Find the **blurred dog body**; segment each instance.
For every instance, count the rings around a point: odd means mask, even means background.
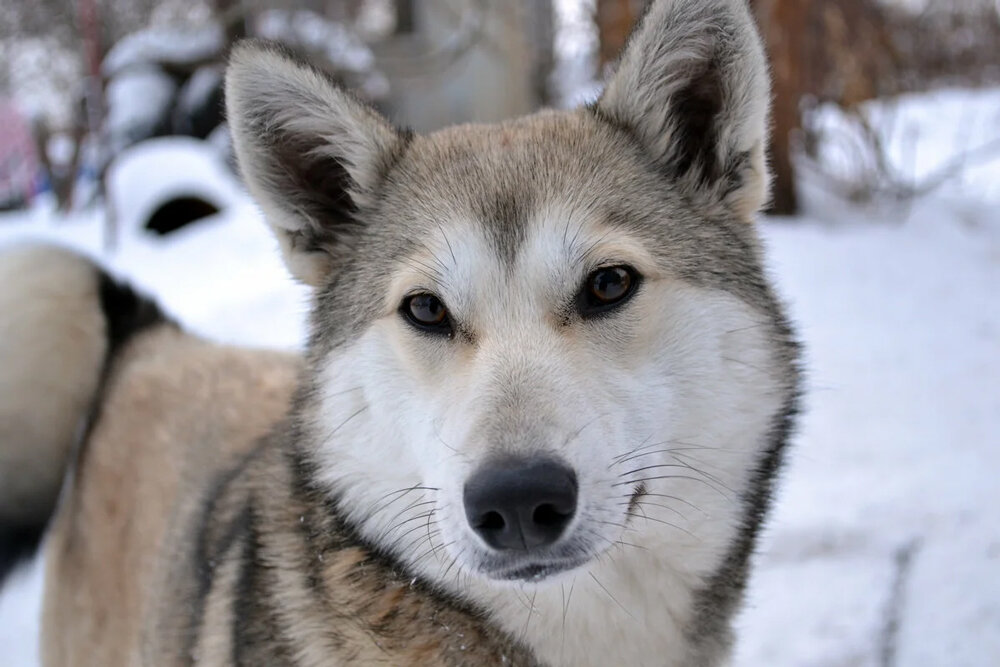
[[[543,112],[495,126],[462,126],[419,137],[397,129],[318,72],[267,44],[247,43],[234,50],[227,78],[228,116],[242,173],[276,235],[291,273],[316,288],[305,358],[217,345],[186,333],[149,301],[83,258],[53,248],[27,247],[0,254],[0,417],[0,566],[32,551],[60,497],[48,535],[43,653],[47,664],[715,665],[726,661],[750,558],[794,416],[797,393],[796,344],[764,274],[752,218],[766,199],[767,74],[760,44],[742,0],[664,0],[653,3],[598,103],[573,112]]]

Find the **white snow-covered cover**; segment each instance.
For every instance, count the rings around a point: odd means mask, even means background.
[[[239,182],[221,158],[217,147],[205,141],[187,137],[173,136],[144,141],[122,152],[112,163],[108,173],[108,194],[112,202],[119,228],[123,230],[139,230],[158,207],[173,198],[181,196],[197,196],[213,204],[221,210],[245,202],[245,195]]]
[[[381,99],[388,93],[389,83],[385,76],[377,70],[373,52],[357,34],[339,22],[328,19],[310,10],[269,9],[260,13],[255,20],[255,32],[258,36],[311,52],[320,53],[341,75],[345,76],[352,87],[359,89],[371,100]]]
[[[224,33],[221,27],[214,22],[198,27],[184,27],[156,26],[137,31],[120,39],[110,50],[102,62],[101,70],[104,77],[110,78],[131,67],[153,64],[190,65],[214,59],[220,56],[225,43]]]
[[[104,125],[112,156],[139,140],[149,138],[157,128],[168,121],[173,101],[177,91],[177,85],[173,78],[154,65],[141,65],[122,71],[110,80],[106,89],[107,114]]]

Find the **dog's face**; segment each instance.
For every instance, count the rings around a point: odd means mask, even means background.
[[[314,373],[305,447],[323,485],[365,537],[428,578],[449,587],[468,574],[485,581],[542,581],[598,564],[619,550],[655,550],[684,573],[704,574],[717,564],[741,517],[742,497],[762,458],[770,430],[792,384],[783,325],[761,272],[750,217],[762,202],[767,184],[762,157],[767,81],[753,32],[738,38],[669,5],[652,13],[597,107],[573,112],[548,112],[496,126],[464,126],[417,138],[397,131],[316,73],[265,47],[246,47],[235,54],[227,94],[241,168],[274,227],[293,273],[317,288],[309,355]],[[665,25],[688,40],[664,52]],[[722,18],[745,21],[739,11]]]

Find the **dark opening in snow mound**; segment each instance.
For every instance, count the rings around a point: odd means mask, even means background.
[[[145,225],[146,229],[162,236],[169,234],[201,219],[219,213],[219,207],[196,195],[188,195],[174,197],[161,204],[150,216]]]

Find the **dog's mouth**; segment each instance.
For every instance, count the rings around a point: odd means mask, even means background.
[[[553,560],[540,560],[521,563],[504,568],[492,569],[483,573],[489,578],[500,581],[538,583],[559,574],[573,570],[587,563],[591,559],[584,557]]]

